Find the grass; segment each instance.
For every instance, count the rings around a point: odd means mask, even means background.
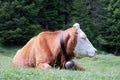
[[[16,47],[4,47],[6,48],[1,47],[0,50],[0,80],[120,80],[120,57],[118,57],[111,55],[100,55],[100,54],[95,57],[91,58],[86,57],[81,59],[76,59],[75,61],[79,63],[80,65],[85,67],[86,69],[86,71],[82,71],[66,70],[62,69],[62,70],[57,69],[43,70],[31,68],[27,69],[21,68],[14,68],[12,65],[12,59],[19,47],[15,48]]]

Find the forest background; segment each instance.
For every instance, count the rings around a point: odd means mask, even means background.
[[[120,0],[0,0],[0,44],[9,46],[12,45],[23,45],[32,37],[43,31],[44,31],[48,30],[53,31],[61,29],[65,29],[70,27],[76,22],[80,23],[80,25],[81,29],[85,32],[87,36],[94,46],[99,50],[105,51],[109,53],[111,53],[115,55],[120,55],[120,4]]]

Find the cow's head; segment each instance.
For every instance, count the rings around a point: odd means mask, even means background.
[[[73,26],[77,28],[78,35],[77,38],[77,43],[74,50],[75,57],[80,58],[84,56],[87,56],[92,57],[96,55],[96,50],[88,39],[84,32],[80,29],[80,27],[78,23],[75,23]]]

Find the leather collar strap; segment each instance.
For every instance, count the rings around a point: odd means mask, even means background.
[[[61,31],[60,34],[60,42],[63,53],[64,56],[67,62],[69,59],[69,58],[66,51],[65,45],[63,39],[63,32],[65,31]]]

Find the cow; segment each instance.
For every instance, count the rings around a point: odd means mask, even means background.
[[[35,36],[28,41],[21,49],[19,49],[13,59],[13,65],[14,67],[31,68],[46,69],[50,69],[54,67],[60,67],[60,69],[69,69],[74,67],[74,69],[81,70],[85,70],[85,68],[84,68],[75,62],[74,59],[76,57],[78,58],[82,56],[82,55],[87,56],[91,56],[91,57],[96,55],[96,50],[88,39],[84,32],[80,29],[79,23],[76,23],[73,25],[74,26],[63,31],[62,30],[54,31],[55,32],[48,31],[42,32],[36,36]]]

